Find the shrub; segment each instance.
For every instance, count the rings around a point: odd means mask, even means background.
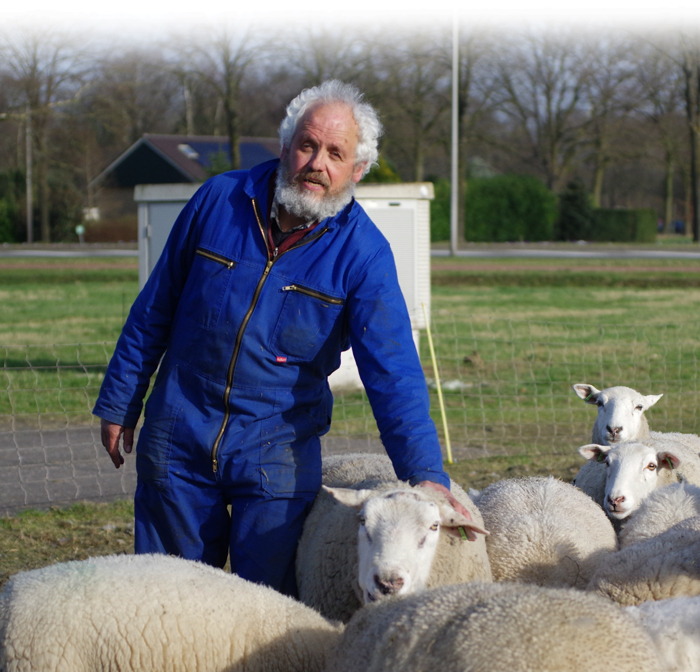
[[[431,242],[437,242],[451,239],[451,182],[445,179],[433,179],[434,191],[434,198],[430,203],[430,234]]]
[[[597,242],[655,242],[657,233],[657,216],[655,211],[649,207],[645,209],[594,209],[593,228],[591,239]]]
[[[555,229],[555,239],[564,241],[581,240],[590,240],[593,232],[594,211],[588,194],[582,182],[577,179],[568,183],[563,191],[558,196],[558,217]]]
[[[378,165],[373,166],[362,181],[365,183],[398,183],[403,182],[391,163],[380,154],[378,161]]]
[[[24,192],[24,174],[18,170],[10,170],[0,173],[0,243],[5,242],[9,243],[18,242],[21,238],[22,226],[21,207],[20,202]]]
[[[482,242],[535,241],[552,240],[554,222],[557,216],[556,197],[540,181],[531,176],[511,175],[501,175],[493,177],[468,180],[465,204],[465,237],[467,241]]]

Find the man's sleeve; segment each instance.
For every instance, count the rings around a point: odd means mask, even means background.
[[[388,244],[384,244],[362,270],[348,299],[349,309],[350,341],[359,372],[369,398],[383,443],[399,478],[414,484],[424,480],[435,481],[450,488],[449,477],[443,469],[442,454],[436,429],[429,413],[429,397],[425,378],[413,338],[410,320],[404,299],[399,286],[394,259]]]
[[[188,203],[177,218],[160,257],[142,290],[133,304],[107,369],[93,413],[99,417],[126,427],[135,427],[141,414],[143,403],[151,377],[155,371],[167,346],[176,308],[190,268],[196,247],[192,240],[196,234],[196,223],[200,191]]]

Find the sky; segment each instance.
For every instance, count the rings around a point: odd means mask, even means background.
[[[316,26],[320,23],[338,27],[350,24],[393,27],[399,23],[426,25],[430,22],[450,22],[456,11],[461,21],[508,26],[526,23],[556,26],[562,24],[643,27],[651,27],[700,25],[700,2],[696,0],[667,0],[652,2],[641,0],[587,0],[576,2],[569,0],[392,0],[329,0],[304,3],[297,0],[209,0],[202,2],[175,0],[165,3],[149,0],[103,0],[99,3],[85,0],[4,0],[0,5],[0,30],[16,25],[46,25],[105,31],[128,37],[136,33],[157,35],[184,26],[215,24],[231,20],[258,25],[274,24],[283,25],[288,24]]]

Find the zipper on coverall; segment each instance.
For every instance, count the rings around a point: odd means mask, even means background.
[[[258,225],[265,242],[268,258],[265,268],[258,282],[249,307],[245,314],[237,333],[231,358],[228,366],[225,389],[223,397],[224,409],[224,418],[211,450],[212,467],[215,474],[218,469],[218,451],[230,417],[230,405],[229,398],[233,383],[233,377],[244,334],[258,301],[260,294],[274,263],[280,256],[277,248],[271,253],[268,246],[265,228],[262,223],[260,208],[257,198],[253,198],[252,203]],[[332,298],[295,285],[291,285],[283,288],[287,291],[299,291],[314,296],[322,297],[327,301],[334,303],[343,303],[343,299]],[[299,247],[318,238],[326,232],[328,228],[324,228],[316,235],[309,234],[282,254]]]

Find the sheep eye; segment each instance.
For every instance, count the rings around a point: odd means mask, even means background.
[[[431,524],[430,530],[434,531],[438,530],[439,526],[439,524],[440,523],[436,522],[432,525]]]
[[[657,465],[652,462],[651,462],[647,465],[647,469],[651,471],[655,471],[657,469]]]
[[[361,516],[359,518],[359,522],[360,526],[364,526],[366,523],[366,521],[365,517]]]
[[[637,405],[636,408],[636,410],[641,412],[643,410],[643,406],[641,405]]]

